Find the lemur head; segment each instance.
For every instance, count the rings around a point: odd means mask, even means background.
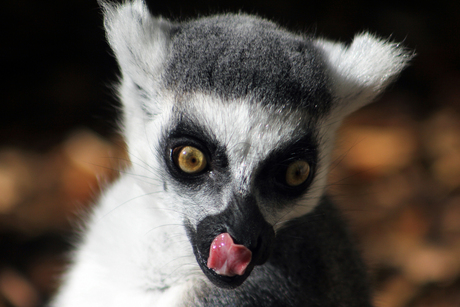
[[[156,206],[162,208],[184,225],[198,263],[207,277],[218,286],[232,288],[242,284],[255,265],[264,263],[269,257],[277,231],[285,222],[305,214],[315,208],[324,192],[331,148],[337,127],[345,116],[373,100],[403,69],[410,57],[397,45],[377,39],[368,34],[357,35],[350,46],[289,33],[268,20],[242,14],[221,15],[180,23],[152,17],[142,1],[138,0],[118,6],[105,4],[105,24],[109,40],[121,68],[122,75],[119,90],[124,110],[123,127],[133,165],[133,173],[139,176],[139,183],[151,197]]]

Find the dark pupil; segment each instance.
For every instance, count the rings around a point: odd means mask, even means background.
[[[301,176],[301,172],[300,168],[298,168],[295,173],[296,178],[297,177],[300,177]]]

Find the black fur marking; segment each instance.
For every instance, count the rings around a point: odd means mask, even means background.
[[[364,266],[358,254],[353,248],[342,220],[337,210],[327,199],[323,199],[317,208],[311,213],[292,221],[277,233],[275,247],[270,258],[265,264],[255,267],[251,274],[241,286],[231,291],[210,285],[205,285],[197,290],[198,302],[189,306],[201,306],[281,307],[303,306],[316,307],[332,306],[351,307],[370,307],[370,293]]]
[[[288,105],[304,108],[313,116],[319,116],[327,114],[331,108],[331,97],[322,56],[309,40],[289,33],[278,28],[274,23],[255,17],[244,15],[219,15],[178,25],[172,38],[172,51],[165,71],[166,86],[177,92],[189,92],[200,91],[212,93],[227,98],[238,98],[250,95],[254,96],[265,105],[283,106]]]
[[[171,177],[180,185],[188,187],[191,193],[206,188],[214,193],[219,193],[223,187],[230,181],[229,166],[225,147],[219,143],[213,134],[203,127],[199,125],[194,121],[184,116],[181,112],[177,112],[177,119],[173,120],[173,126],[164,131],[162,140],[160,142],[160,147],[164,150],[162,154],[166,165],[166,169]],[[206,158],[208,164],[205,170],[196,175],[186,174],[178,169],[173,160],[172,154],[175,147],[188,146],[192,146],[202,151]]]
[[[254,198],[250,196],[242,196],[238,193],[234,193],[234,195],[224,211],[216,215],[206,217],[197,226],[196,232],[189,223],[185,223],[188,235],[193,247],[194,252],[198,263],[204,273],[214,285],[223,288],[232,289],[239,286],[244,282],[251,272],[255,265],[260,265],[266,262],[270,255],[273,247],[274,239],[274,231],[271,225],[266,222],[259,210],[256,202]],[[224,233],[229,233],[236,244],[242,244],[251,250],[252,254],[252,260],[244,275],[229,277],[219,275],[207,267],[207,261],[209,254],[211,243],[218,235]]]
[[[318,144],[312,133],[300,137],[300,139],[283,147],[278,148],[269,154],[269,155],[262,163],[256,176],[255,184],[259,191],[260,197],[269,199],[271,202],[280,204],[288,202],[292,205],[292,200],[301,196],[306,193],[310,184],[315,176],[316,166],[318,162],[318,156],[317,152]],[[286,170],[290,163],[297,160],[304,160],[310,164],[310,173],[308,179],[301,185],[294,187],[288,186],[285,181]],[[272,200],[278,200],[275,202]]]

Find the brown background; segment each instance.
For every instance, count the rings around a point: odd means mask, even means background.
[[[356,32],[367,30],[403,43],[418,53],[412,65],[379,101],[353,115],[341,129],[331,175],[330,190],[348,219],[371,272],[377,306],[460,306],[460,5],[459,1],[390,1],[380,2],[349,0],[337,1],[253,0],[228,2],[224,1],[172,1],[149,2],[153,13],[180,20],[188,17],[218,12],[243,11],[270,18],[295,31],[310,32],[330,38],[349,42]],[[16,0],[3,3],[0,12],[1,106],[0,119],[0,306],[30,307],[41,306],[57,286],[57,278],[65,263],[63,254],[68,248],[79,213],[89,207],[103,185],[113,179],[126,162],[123,142],[114,132],[117,110],[109,85],[116,80],[117,68],[104,39],[100,13],[95,0],[75,0],[57,1]]]

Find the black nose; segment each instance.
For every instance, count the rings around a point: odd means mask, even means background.
[[[265,263],[268,259],[271,253],[273,244],[274,244],[275,235],[273,227],[265,221],[253,197],[247,197],[240,199],[234,198],[228,208],[233,208],[227,212],[222,212],[227,215],[224,220],[224,224],[228,233],[231,235],[237,244],[242,244],[251,250],[253,254],[253,261],[255,265],[259,265]]]
[[[270,257],[273,247],[275,239],[275,234],[272,226],[266,222],[258,207],[255,199],[251,196],[243,197],[236,195],[229,201],[225,210],[218,214],[208,216],[201,221],[197,226],[195,232],[191,227],[187,227],[196,258],[202,270],[205,274],[215,285],[225,288],[235,288],[245,281],[251,272],[255,265],[260,265],[266,262]],[[244,275],[230,277],[217,274],[206,266],[212,241],[221,233],[228,233],[233,239],[235,243],[243,245],[249,249],[252,253],[252,259]]]

